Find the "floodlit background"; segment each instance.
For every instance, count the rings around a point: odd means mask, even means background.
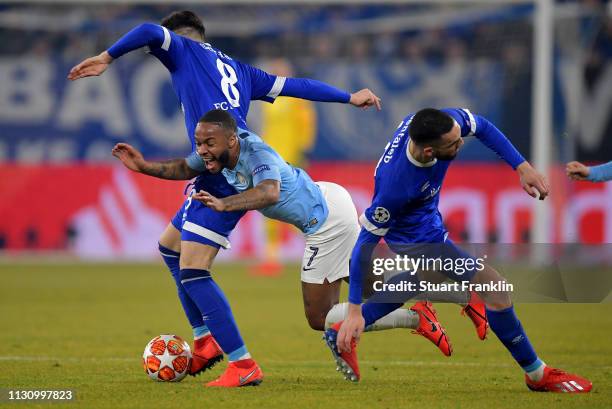
[[[253,101],[248,122],[292,163],[306,168],[316,180],[336,181],[349,189],[360,212],[370,203],[374,165],[401,118],[423,107],[465,107],[492,120],[540,170],[547,170],[554,189],[548,204],[535,211],[533,200],[523,193],[514,172],[475,139],[470,140],[449,173],[440,201],[451,235],[456,241],[495,242],[612,242],[612,185],[567,182],[561,168],[571,158],[594,163],[612,160],[612,7],[601,0],[549,2],[553,36],[550,48],[537,46],[534,28],[547,29],[531,2],[441,1],[378,5],[373,3],[299,4],[190,4],[182,6],[127,4],[2,4],[0,8],[0,252],[10,255],[48,253],[88,259],[157,259],[156,238],[182,203],[185,183],[162,181],[128,172],[110,154],[111,147],[121,140],[138,146],[148,158],[164,159],[185,156],[189,149],[182,115],[165,69],[156,59],[138,50],[120,59],[101,77],[71,83],[64,78],[72,65],[111,46],[121,35],[142,22],[156,22],[176,8],[191,8],[203,18],[209,42],[229,55],[275,73],[319,79],[351,92],[367,86],[383,98],[383,112],[361,111],[342,104],[305,103],[281,97],[274,105]],[[266,223],[257,212],[250,212],[231,236],[233,250],[223,252],[222,258],[273,262],[300,259],[303,242],[296,229]],[[535,67],[549,56],[550,69],[537,75]]]

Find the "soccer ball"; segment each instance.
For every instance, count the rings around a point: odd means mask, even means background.
[[[159,381],[174,382],[180,381],[187,375],[191,363],[192,355],[189,345],[181,338],[175,335],[167,334],[163,334],[154,338],[146,345],[143,355],[143,365],[145,372],[151,379]]]

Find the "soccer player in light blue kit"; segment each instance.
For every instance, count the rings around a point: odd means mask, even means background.
[[[167,162],[177,175],[182,166],[195,174],[199,171],[222,175],[239,193],[221,198],[203,190],[192,195],[192,199],[220,212],[258,210],[267,217],[294,225],[305,235],[306,242],[301,271],[302,290],[306,317],[311,327],[316,330],[323,330],[326,322],[333,323],[344,319],[348,305],[339,303],[339,293],[342,281],[349,275],[349,258],[359,232],[357,212],[350,196],[344,188],[333,183],[323,182],[313,182],[305,172],[288,164],[256,135],[238,127],[232,116],[223,110],[211,110],[201,118],[196,128],[196,152],[184,159],[182,165],[177,161]],[[418,330],[420,323],[418,313],[400,308],[371,323],[367,330],[384,330],[396,328],[410,328]],[[143,172],[162,163],[146,161],[136,149],[126,144],[121,144],[122,154],[117,156],[132,170]],[[209,272],[204,270],[190,278],[194,282],[203,281],[209,277]],[[241,373],[247,373],[246,369],[240,368]]]
[[[205,29],[200,19],[190,11],[174,12],[162,20],[162,25],[142,24],[124,36],[106,51],[97,56],[85,60],[70,71],[68,78],[72,80],[101,75],[112,61],[128,52],[144,47],[164,65],[171,74],[173,86],[185,116],[186,131],[195,151],[194,131],[198,120],[203,113],[215,108],[227,110],[243,128],[247,128],[246,119],[251,99],[272,102],[279,96],[292,96],[317,101],[347,103],[363,108],[376,105],[380,110],[380,99],[367,89],[351,94],[314,80],[274,76],[233,59],[205,42]],[[175,280],[182,305],[194,332],[194,357],[190,373],[195,374],[210,367],[221,360],[225,351],[230,362],[222,381],[209,386],[239,386],[256,383],[262,379],[252,374],[247,378],[236,375],[236,367],[256,367],[239,333],[228,302],[223,293],[209,275],[207,280],[199,280],[203,271],[208,272],[220,247],[229,248],[228,236],[244,213],[240,211],[219,213],[188,198],[160,237],[159,250]],[[203,171],[196,180],[194,190],[207,190],[220,198],[237,193],[222,175]],[[140,171],[151,175],[180,180],[193,173],[180,159],[177,167],[172,167],[173,163],[160,164]],[[115,156],[128,158],[132,152],[124,145],[119,145],[112,151]]]
[[[463,259],[471,258],[449,240],[438,207],[441,186],[449,166],[464,142],[463,137],[474,136],[504,159],[519,175],[522,186],[527,193],[542,200],[548,195],[549,188],[544,177],[535,171],[498,129],[483,117],[473,114],[467,109],[438,109],[427,108],[404,118],[387,146],[375,170],[375,190],[371,205],[360,217],[361,231],[351,256],[349,297],[350,307],[347,319],[326,331],[326,338],[338,365],[351,380],[359,380],[359,370],[355,348],[363,328],[375,320],[402,306],[402,302],[372,302],[372,298],[362,306],[362,270],[371,257],[373,246],[383,238],[390,248],[400,252],[418,243],[441,243],[444,258]],[[591,381],[548,366],[538,357],[514,311],[513,305],[507,292],[483,292],[479,293],[486,305],[486,313],[490,327],[525,372],[526,383],[531,390],[557,392],[589,392],[592,387]],[[487,265],[481,270],[475,269],[461,274],[455,271],[446,274],[455,281],[468,281],[472,283],[498,283],[504,281],[497,271]],[[414,296],[416,292],[406,292],[404,300]]]

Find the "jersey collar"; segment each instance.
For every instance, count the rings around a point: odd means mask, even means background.
[[[422,163],[417,160],[411,154],[409,148],[411,142],[409,138],[406,144],[406,155],[408,159],[413,165],[424,168],[434,166],[437,162],[437,158],[434,158],[433,160],[426,163]]]

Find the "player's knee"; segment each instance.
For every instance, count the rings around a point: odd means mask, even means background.
[[[325,327],[325,317],[323,314],[316,312],[312,312],[306,311],[306,318],[310,327],[314,330],[319,331],[323,331]]]
[[[171,224],[169,224],[160,236],[158,241],[159,245],[171,250],[175,252],[180,252],[181,248],[181,239],[180,232]]]

